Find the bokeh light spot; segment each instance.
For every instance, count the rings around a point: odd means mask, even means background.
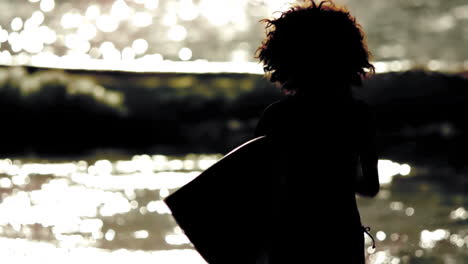
[[[129,18],[131,14],[132,10],[131,9],[126,3],[125,1],[121,0],[116,0],[112,6],[111,11],[111,15],[121,20],[124,20]]]
[[[94,20],[98,18],[100,14],[100,10],[99,6],[94,5],[90,5],[87,9],[85,13],[85,17],[89,20]]]
[[[186,28],[180,25],[176,25],[169,29],[168,36],[170,40],[177,41],[181,41],[185,39],[187,35],[187,31]]]
[[[99,30],[100,30],[103,32],[113,32],[118,29],[119,24],[118,20],[115,17],[108,15],[105,14],[100,16],[97,19],[96,24]]]
[[[48,12],[52,11],[55,7],[55,1],[53,0],[41,0],[40,7],[43,12]]]
[[[15,17],[11,22],[11,29],[14,31],[19,31],[23,26],[23,20],[19,17]]]
[[[133,16],[132,21],[133,25],[137,27],[145,27],[150,26],[153,22],[153,18],[151,14],[146,12],[138,12]]]
[[[142,54],[146,52],[148,48],[148,42],[144,39],[137,39],[133,41],[132,46],[132,47],[137,55],[138,55]]]
[[[188,48],[185,47],[181,49],[178,54],[180,59],[184,61],[187,61],[191,59],[192,57],[192,50]]]
[[[66,29],[79,27],[82,22],[82,17],[80,14],[76,13],[66,13],[62,16],[61,23],[62,27]]]
[[[183,0],[179,2],[178,15],[180,19],[186,21],[190,21],[196,19],[199,15],[199,11],[198,7],[194,4],[193,4],[192,0]]]

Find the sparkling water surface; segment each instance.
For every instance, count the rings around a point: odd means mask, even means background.
[[[194,249],[172,217],[169,209],[162,200],[168,195],[190,181],[222,157],[220,154],[192,154],[173,156],[144,154],[102,158],[102,155],[79,160],[46,160],[35,158],[0,159],[0,252],[4,263],[37,263],[39,258],[41,263],[82,263],[86,261],[116,263],[206,263]],[[371,246],[371,240],[366,236],[366,247],[368,262],[372,264],[383,263],[397,264],[402,263],[468,263],[468,208],[466,195],[448,190],[429,180],[426,174],[443,173],[427,168],[420,168],[387,160],[379,160],[379,170],[382,189],[376,199],[358,198],[363,224],[370,225],[378,246],[374,251]],[[340,245],[337,237],[337,252],[347,245]]]

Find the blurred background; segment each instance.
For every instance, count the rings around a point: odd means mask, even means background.
[[[253,56],[264,35],[264,26],[257,21],[289,7],[287,0],[0,0],[0,109],[1,113],[0,186],[0,260],[5,263],[81,263],[85,261],[123,263],[204,263],[173,219],[162,199],[195,177],[234,147],[251,138],[258,118],[266,106],[280,97],[279,91],[264,78],[262,69]],[[377,73],[365,81],[363,86],[355,89],[356,95],[371,104],[378,117],[379,170],[383,189],[376,199],[358,198],[363,224],[371,226],[377,241],[377,249],[372,251],[368,238],[366,244],[368,263],[438,263],[455,264],[468,262],[468,218],[467,177],[468,144],[466,115],[468,106],[468,7],[466,0],[336,0],[349,7],[365,30]]]

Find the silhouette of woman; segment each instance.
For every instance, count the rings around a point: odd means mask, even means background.
[[[278,18],[261,20],[266,24],[266,37],[257,51],[257,56],[263,64],[271,82],[277,83],[285,94],[284,98],[266,108],[260,119],[255,132],[255,136],[265,135],[271,139],[281,156],[282,169],[277,170],[277,196],[274,201],[276,210],[270,232],[257,258],[256,263],[365,263],[364,252],[364,235],[356,200],[356,194],[373,197],[379,192],[374,122],[370,109],[365,103],[353,98],[351,86],[361,86],[361,79],[368,71],[373,72],[374,68],[369,61],[369,53],[361,27],[347,9],[337,6],[330,1],[324,1],[318,4],[311,0],[300,5],[296,5],[281,14]]]

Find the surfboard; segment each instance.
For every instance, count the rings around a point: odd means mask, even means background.
[[[171,210],[174,218],[203,258],[209,263],[249,263],[250,259],[254,259],[259,246],[265,237],[268,227],[272,205],[271,201],[273,166],[275,158],[275,153],[267,137],[263,136],[250,140],[233,150],[193,180],[166,198],[165,202]]]

